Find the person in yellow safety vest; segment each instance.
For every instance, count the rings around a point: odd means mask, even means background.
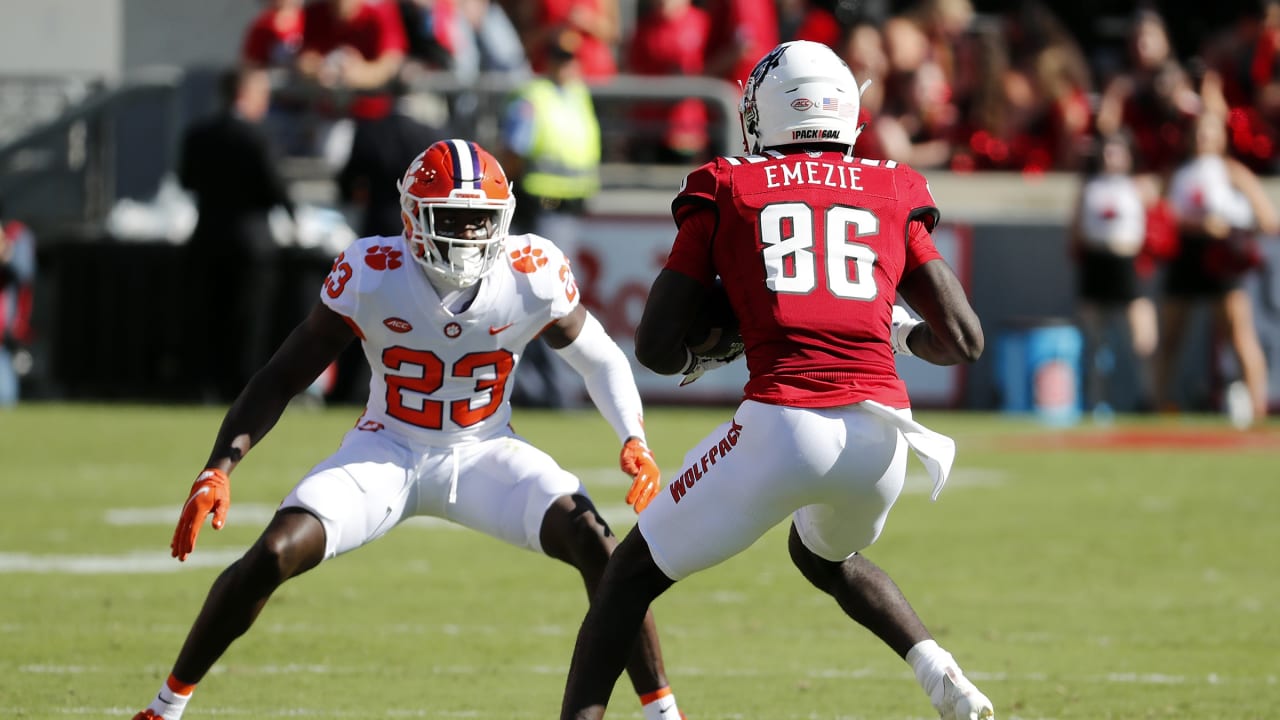
[[[589,89],[582,78],[580,66],[574,54],[582,36],[569,29],[552,37],[546,75],[532,80],[523,86],[507,107],[502,128],[504,166],[510,168],[517,194],[516,230],[547,235],[559,243],[565,239],[540,232],[538,222],[544,210],[579,215],[583,212],[585,200],[598,192],[601,151],[600,127]]]
[[[585,211],[586,200],[598,192],[601,151],[601,132],[590,90],[582,78],[580,64],[575,55],[582,38],[577,32],[567,29],[551,36],[546,74],[525,84],[508,104],[501,127],[502,145],[500,160],[510,175],[517,200],[512,225],[512,233],[533,233],[553,240],[573,262],[581,236],[581,217]],[[579,378],[537,340],[528,345],[515,380],[513,402],[519,405],[564,408],[585,404],[585,387]]]

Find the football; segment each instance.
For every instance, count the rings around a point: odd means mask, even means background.
[[[694,312],[694,319],[685,337],[685,343],[691,352],[700,357],[721,358],[741,351],[742,340],[738,320],[730,303],[728,296],[718,279],[716,284],[708,290],[701,304]]]

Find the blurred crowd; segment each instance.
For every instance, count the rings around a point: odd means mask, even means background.
[[[827,44],[847,62],[863,89],[862,108],[867,127],[857,142],[859,156],[903,161],[923,171],[1078,172],[1080,192],[1069,224],[1082,328],[1087,338],[1087,406],[1106,404],[1106,326],[1124,324],[1138,374],[1136,410],[1176,407],[1176,370],[1192,306],[1210,304],[1218,334],[1234,351],[1241,425],[1267,414],[1268,375],[1244,287],[1245,274],[1259,266],[1255,235],[1280,232],[1280,220],[1256,178],[1276,172],[1280,115],[1280,0],[1225,1],[1189,17],[1178,3],[1010,0],[269,0],[243,37],[239,72],[285,71],[303,95],[276,97],[273,112],[288,152],[320,154],[335,167],[344,204],[364,208],[361,234],[399,233],[398,197],[389,179],[431,138],[473,135],[476,119],[456,97],[435,126],[404,110],[402,92],[427,87],[443,73],[465,88],[487,73],[505,77],[514,91],[498,115],[498,156],[526,195],[517,206],[540,215],[518,218],[519,229],[550,233],[571,250],[583,201],[597,190],[602,125],[619,123],[628,160],[693,165],[714,155],[712,110],[698,97],[638,98],[620,115],[596,118],[589,89],[628,76],[719,79],[732,88],[745,80],[756,60],[780,41],[803,39]],[[323,131],[300,142],[288,133],[317,126]],[[548,397],[567,395],[547,379]]]
[[[1227,118],[1229,152],[1258,173],[1274,174],[1280,115],[1280,0],[1226,3],[1178,46],[1165,21],[1170,3],[1135,4],[1103,43],[1096,33],[1082,39],[1078,14],[1098,4],[1067,8],[1040,0],[1008,0],[997,3],[961,0],[277,0],[270,0],[244,37],[241,59],[251,67],[287,67],[327,88],[362,92],[347,110],[358,118],[389,113],[389,99],[369,93],[426,70],[449,71],[467,83],[483,72],[544,74],[552,41],[566,29],[579,36],[575,52],[587,83],[607,83],[617,75],[717,77],[733,83],[745,78],[756,57],[781,40],[804,39],[826,43],[846,59],[859,81],[871,81],[862,100],[871,117],[867,147],[923,169],[1041,171],[1081,169],[1089,138],[1125,127],[1134,136],[1139,170],[1167,171],[1186,154],[1193,120],[1206,109]],[[653,144],[632,153],[639,159],[680,162],[702,158],[708,150],[707,109],[692,99],[638,108],[629,119]]]

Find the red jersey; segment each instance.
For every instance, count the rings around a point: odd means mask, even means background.
[[[838,52],[840,48],[840,43],[844,32],[843,27],[834,13],[828,10],[811,6],[805,13],[798,28],[793,33],[792,40],[807,40],[824,44]]]
[[[628,47],[628,69],[633,73],[645,75],[699,75],[704,67],[704,54],[710,29],[711,21],[707,12],[697,7],[690,6],[673,14],[653,12],[639,18]]]
[[[899,279],[919,265],[941,257],[928,234],[940,217],[926,181],[917,171],[895,162],[850,157],[841,152],[766,152],[759,155],[716,159],[689,174],[671,209],[681,227],[666,266],[709,286],[719,274],[740,322],[750,378],[744,390],[744,398],[772,404],[808,407],[835,407],[871,399],[901,409],[909,406],[907,391],[897,372],[890,342],[890,322]],[[711,222],[688,222],[708,209],[716,215]]]
[[[590,83],[609,80],[618,74],[614,47],[584,30],[581,34],[581,43],[576,53],[576,57],[579,62],[583,78]],[[575,6],[582,6],[597,13],[604,12],[604,2],[616,2],[616,0],[542,0],[539,2],[537,27],[576,27],[571,19]],[[546,68],[545,52],[537,51],[532,59],[534,70],[539,73],[545,72]]]
[[[243,60],[264,67],[289,67],[302,44],[304,15],[301,11],[286,13],[271,8],[259,14],[246,32],[242,46],[241,55]]]
[[[333,3],[315,2],[307,4],[304,9],[302,50],[327,55],[343,45],[356,49],[365,60],[372,61],[389,52],[405,53],[408,45],[404,27],[395,3],[364,1],[351,18],[343,19],[335,15]],[[375,93],[357,96],[351,103],[350,112],[353,117],[376,120],[389,114],[395,102],[388,93]]]
[[[704,55],[711,19],[703,9],[690,6],[674,14],[654,12],[641,17],[633,33],[628,50],[628,69],[633,73],[641,75],[697,76],[703,73]],[[675,103],[635,104],[632,109],[632,118],[645,126],[663,128],[664,142],[670,147],[695,151],[705,147],[708,137],[708,111],[701,99],[687,98]]]
[[[712,0],[706,4],[707,12],[713,20],[706,50],[707,57],[711,58],[727,48],[735,48],[739,56],[736,64],[722,76],[736,85],[746,82],[759,59],[777,45],[779,40],[778,13],[776,6],[769,0]]]

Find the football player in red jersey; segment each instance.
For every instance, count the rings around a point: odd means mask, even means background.
[[[314,308],[240,394],[222,422],[209,457],[190,490],[171,543],[172,556],[186,560],[208,515],[215,530],[225,525],[230,499],[229,474],[280,418],[291,398],[306,388],[351,342],[359,340],[372,373],[365,410],[334,453],[317,464],[294,486],[256,542],[217,578],[165,682],[149,705],[133,720],[179,720],[196,686],[237,637],[246,633],[278,586],[334,557],[370,544],[412,516],[435,516],[563,562],[577,570],[590,595],[616,542],[579,479],[511,429],[511,378],[528,343],[538,335],[583,377],[590,397],[620,439],[620,469],[634,480],[626,500],[640,510],[659,489],[660,472],[645,442],[641,401],[627,357],[584,306],[566,257],[547,237],[507,234],[515,202],[507,177],[495,157],[472,142],[456,139],[435,142],[413,160],[400,182],[403,234],[360,238],[336,258]],[[649,618],[625,641],[629,669],[645,720],[678,720],[680,712],[666,680],[656,629]]]
[[[639,362],[659,373],[692,377],[726,359],[698,357],[684,345],[690,311],[719,276],[737,315],[750,376],[735,416],[690,450],[679,473],[640,515],[638,525],[617,548],[579,633],[562,706],[561,720],[600,719],[625,659],[621,643],[635,631],[651,601],[678,580],[739,554],[780,521],[791,515],[789,553],[802,575],[907,661],[942,719],[993,719],[992,702],[967,679],[953,656],[938,645],[890,577],[858,552],[876,540],[904,482],[909,447],[922,460],[940,492],[954,457],[954,442],[912,420],[907,392],[896,371],[894,355],[912,354],[937,365],[975,361],[983,351],[983,331],[959,281],[934,247],[930,233],[940,217],[924,177],[904,165],[854,156],[860,89],[847,66],[825,45],[797,40],[777,46],[754,66],[739,107],[749,156],[719,158],[690,173],[671,207],[679,230],[667,263],[653,284],[635,339]],[[894,302],[899,292],[925,319],[916,320]]]

